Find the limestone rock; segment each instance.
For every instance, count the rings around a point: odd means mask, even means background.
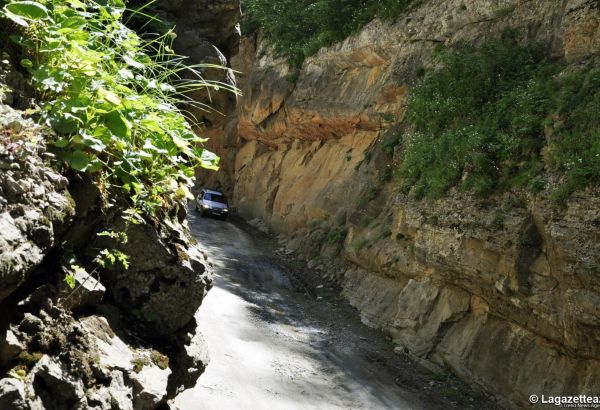
[[[113,371],[111,374],[111,382],[109,388],[109,392],[111,408],[115,407],[122,410],[133,410],[133,388],[125,384],[122,371]]]
[[[74,212],[66,187],[66,179],[47,166],[41,156],[45,149],[42,132],[30,119],[24,119],[19,112],[5,105],[0,105],[0,130],[10,126],[11,135],[23,135],[23,142],[16,144],[5,138],[0,141],[0,164],[7,164],[9,169],[0,171],[0,301],[12,293],[41,262],[46,252],[54,246],[56,238],[63,226],[72,216]],[[20,124],[16,132],[14,124]]]
[[[106,319],[98,316],[93,316],[83,319],[83,326],[90,335],[98,351],[99,365],[103,373],[112,379],[110,389],[96,393],[102,396],[109,396],[127,406],[132,406],[136,409],[153,409],[166,398],[168,382],[171,371],[168,367],[162,368],[153,363],[150,353],[143,349],[139,350],[132,348],[116,335]],[[128,384],[123,383],[123,374],[127,375]]]
[[[70,403],[84,402],[85,396],[82,382],[65,372],[59,362],[45,355],[34,367],[31,371],[32,381],[33,386],[37,386],[34,393],[41,398],[41,400],[46,408],[62,408],[69,407]]]
[[[7,329],[5,334],[0,341],[0,364],[4,364],[12,360],[17,357],[20,353],[26,349],[25,344],[16,336],[14,331],[11,328]]]
[[[74,281],[73,288],[66,286],[66,282],[63,286],[64,301],[65,307],[72,309],[79,309],[97,305],[102,301],[106,289],[97,279],[93,277],[82,268],[77,268],[64,273],[72,275]]]
[[[26,86],[21,75],[8,68],[3,54],[0,63],[0,251],[0,365],[3,371],[0,381],[0,409],[26,409],[31,410],[64,409],[114,410],[153,409],[167,402],[180,388],[193,386],[208,361],[202,339],[188,325],[195,325],[193,317],[211,283],[205,255],[200,253],[183,222],[186,213],[183,204],[173,203],[165,207],[173,221],[149,221],[130,231],[131,259],[129,272],[104,271],[96,275],[94,258],[98,253],[97,233],[117,226],[127,205],[118,196],[112,201],[102,201],[100,189],[80,174],[72,172],[69,180],[53,169],[44,142],[49,137],[20,111],[3,104],[7,102],[19,107],[27,101],[22,94]],[[66,273],[74,279],[74,288],[69,287],[65,281]],[[72,255],[85,268],[72,266]],[[162,351],[177,355],[172,362]],[[70,250],[57,247],[68,242]],[[126,298],[130,289],[136,300]],[[6,94],[5,83],[11,88]],[[112,296],[104,300],[105,293]]]
[[[99,366],[109,371],[118,370],[129,372],[133,370],[133,364],[134,356],[132,351],[113,331],[106,318],[99,316],[92,316],[82,319],[82,325],[83,327],[93,340],[99,353]]]
[[[5,52],[1,52],[0,59],[0,84],[7,85],[4,87],[0,87],[0,104],[5,104],[17,108],[24,108],[30,105],[30,99],[26,97],[28,85],[27,82],[21,73],[15,69],[16,62],[11,62],[11,56]]]
[[[123,227],[123,220],[120,215],[115,218],[112,230],[117,231],[125,230],[128,236],[127,244],[112,243],[110,239],[99,238],[97,243],[91,245],[96,248],[118,248],[130,257],[128,270],[116,264],[105,269],[103,273],[103,282],[121,308],[128,312],[148,328],[153,336],[169,335],[182,328],[192,320],[205,294],[211,287],[211,275],[207,268],[205,258],[190,240],[182,241],[186,237],[183,226],[174,221],[169,224],[163,224],[160,230],[146,222]],[[177,244],[169,242],[172,237],[180,238]]]
[[[64,310],[60,319],[54,319],[42,311],[37,314],[45,319],[32,320],[33,315],[29,316],[28,322],[42,321],[43,330],[35,331],[28,327],[29,334],[21,333],[14,337],[22,344],[37,353],[27,355],[30,364],[37,361],[23,379],[25,395],[21,395],[26,406],[32,409],[65,408],[79,408],[105,410],[147,410],[154,409],[164,404],[179,392],[194,385],[208,362],[206,347],[202,336],[193,332],[182,336],[172,335],[167,344],[178,352],[168,357],[156,350],[138,344],[139,339],[123,329],[111,311],[107,317],[96,315],[87,316],[76,321]],[[7,387],[4,399],[0,391],[0,400],[16,400],[19,384]],[[53,334],[62,339],[59,343],[40,343],[36,338],[41,334]]]
[[[153,409],[167,397],[168,378],[171,372],[169,368],[163,369],[149,361],[142,368],[139,372],[131,372],[129,375],[133,384],[133,399],[134,408],[139,409]]]
[[[170,363],[172,363],[173,373],[169,382],[170,395],[174,396],[177,393],[194,386],[201,375],[209,364],[209,357],[207,345],[201,333],[197,332],[189,333],[184,331],[185,335],[180,337],[185,342],[174,354],[170,356]],[[195,328],[195,322],[189,328]]]
[[[22,381],[12,378],[5,378],[0,380],[0,408],[4,409],[19,410],[25,410],[29,408],[25,400],[25,386]]]
[[[134,410],[133,403],[133,395],[131,386],[127,386],[124,380],[123,374],[121,371],[115,370],[109,376],[111,381],[108,387],[103,386],[87,392],[88,402],[94,403],[94,407],[89,407],[100,410],[111,410],[115,409],[122,410]]]

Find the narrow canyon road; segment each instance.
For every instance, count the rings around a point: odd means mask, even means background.
[[[214,285],[197,314],[200,329],[207,341],[211,360],[206,372],[201,376],[196,387],[181,394],[174,403],[182,410],[211,409],[219,410],[232,409],[422,409],[455,407],[443,399],[432,400],[417,386],[409,391],[396,383],[400,369],[390,366],[386,358],[378,356],[379,350],[392,350],[377,333],[361,325],[356,318],[331,317],[329,302],[295,291],[271,252],[241,224],[200,217],[191,210],[189,220],[191,230],[211,256],[215,267]],[[370,340],[369,333],[376,335],[379,341]],[[351,323],[358,323],[359,329],[355,329]]]

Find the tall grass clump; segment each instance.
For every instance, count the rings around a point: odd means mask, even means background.
[[[21,64],[28,69],[38,94],[41,121],[53,129],[55,136],[49,141],[58,159],[74,170],[88,174],[101,188],[103,192],[124,195],[130,202],[133,209],[140,214],[153,215],[172,199],[187,197],[196,166],[215,169],[218,165],[218,157],[200,147],[204,140],[196,135],[184,113],[178,107],[195,104],[186,97],[186,93],[198,88],[219,88],[227,86],[202,79],[199,66],[187,66],[183,57],[175,54],[170,47],[172,32],[144,41],[123,23],[125,5],[122,0],[85,1],[75,0],[9,1],[0,10],[1,24],[14,26],[12,40],[21,46],[23,57]],[[190,73],[195,73],[196,77],[190,81]]]

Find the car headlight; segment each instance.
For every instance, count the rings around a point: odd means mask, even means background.
[[[205,209],[209,209],[210,208],[209,205],[204,204],[203,207]]]

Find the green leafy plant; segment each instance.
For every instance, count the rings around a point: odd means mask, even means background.
[[[383,183],[388,182],[392,179],[392,170],[389,164],[384,168],[384,170],[380,172],[379,177],[379,181]]]
[[[205,140],[195,134],[190,123],[178,106],[194,103],[185,96],[187,92],[200,88],[224,89],[225,85],[201,79],[201,66],[186,66],[182,57],[175,54],[170,47],[172,32],[145,42],[122,22],[125,4],[122,0],[101,1],[53,0],[44,2],[28,1],[9,1],[2,10],[0,16],[13,22],[21,28],[20,34],[12,38],[23,47],[22,65],[29,69],[41,101],[41,121],[55,130],[56,137],[51,141],[56,156],[74,170],[87,173],[100,185],[104,192],[118,190],[129,198],[132,206],[147,214],[154,214],[170,198],[192,197],[189,190],[196,166],[217,169],[218,157],[200,147]],[[197,77],[190,81],[190,72]]]
[[[574,192],[590,185],[600,184],[600,69],[577,70],[563,76],[560,80],[560,90],[558,95],[554,120],[548,146],[544,149],[543,154],[550,169],[564,173],[565,177],[564,183],[551,194],[552,198],[557,202],[564,202]]]
[[[545,179],[538,175],[552,169],[566,175],[565,186],[554,196],[562,200],[575,190],[600,181],[600,72],[596,70],[582,70],[566,76],[558,76],[562,66],[547,60],[543,47],[534,46],[522,47],[508,35],[503,39],[486,43],[477,49],[467,47],[452,51],[443,51],[437,55],[438,68],[428,72],[423,82],[410,92],[406,118],[412,130],[404,138],[401,164],[399,169],[403,191],[410,190],[415,197],[439,197],[454,185],[482,195],[514,188],[527,188],[536,193],[546,188]]]
[[[66,274],[64,278],[65,283],[69,286],[70,289],[74,289],[76,285],[76,283],[74,275],[69,273],[70,274]]]
[[[415,186],[415,196],[439,197],[450,187],[457,184],[481,194],[489,193],[500,185],[512,185],[515,179],[539,153],[543,140],[543,122],[551,103],[551,98],[556,87],[552,77],[557,71],[555,65],[547,62],[541,49],[533,47],[521,47],[512,40],[487,42],[478,50],[467,48],[453,52],[443,52],[437,56],[443,67],[428,73],[424,81],[411,92],[408,103],[407,119],[414,130],[406,136],[400,174]]]
[[[196,135],[192,127],[195,119],[180,107],[210,108],[189,98],[188,93],[200,89],[237,91],[231,86],[202,79],[202,69],[218,67],[213,65],[187,65],[184,58],[174,53],[170,44],[175,35],[170,31],[149,40],[143,40],[122,21],[126,10],[124,0],[83,1],[77,0],[47,0],[43,1],[8,1],[0,11],[1,24],[14,23],[12,40],[23,49],[21,65],[29,70],[41,104],[40,121],[55,131],[49,142],[57,159],[76,172],[86,173],[99,187],[106,200],[114,195],[126,198],[131,209],[126,214],[126,226],[137,222],[144,217],[158,217],[173,201],[193,197],[190,191],[196,167],[218,169],[218,156],[201,148],[205,140]],[[129,265],[129,257],[118,249],[99,249],[94,262],[102,267],[119,265],[126,270]],[[99,236],[109,236],[121,244],[128,240],[125,232],[101,232]],[[75,284],[75,278],[68,274],[64,279],[72,289]],[[129,13],[137,17],[144,15],[142,7]]]
[[[402,141],[402,136],[398,133],[388,136],[383,142],[383,150],[388,157],[392,158],[393,156],[395,147]]]
[[[129,256],[117,249],[102,249],[99,253],[94,260],[96,264],[102,267],[108,267],[115,266],[118,262],[126,271],[129,267]]]

